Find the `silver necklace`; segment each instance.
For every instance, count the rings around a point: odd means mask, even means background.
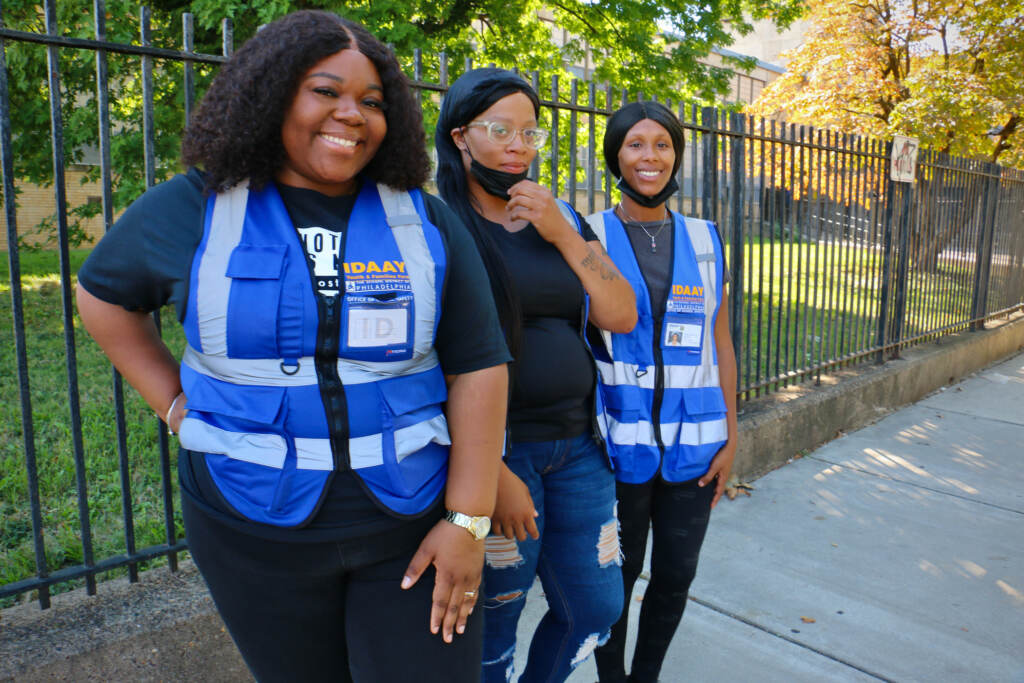
[[[635,219],[626,212],[621,202],[617,206],[624,217],[631,222],[638,225],[650,239],[651,253],[656,253],[656,238],[669,223],[670,212],[666,209],[666,214],[660,226],[653,234],[639,221]]]

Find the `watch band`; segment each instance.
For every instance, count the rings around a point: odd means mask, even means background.
[[[490,518],[486,516],[472,516],[457,511],[447,510],[444,519],[449,522],[465,529],[477,540],[483,540],[488,534],[490,530]]]

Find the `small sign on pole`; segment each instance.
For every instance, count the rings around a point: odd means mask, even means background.
[[[911,183],[915,182],[917,156],[920,142],[914,138],[896,135],[893,139],[891,158],[891,180],[895,182],[904,182]]]

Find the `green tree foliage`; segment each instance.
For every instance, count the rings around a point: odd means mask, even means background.
[[[54,178],[48,76],[48,47],[38,44],[7,40],[5,45],[11,118],[14,177],[20,181],[51,187]],[[145,159],[143,153],[143,99],[141,58],[109,52],[107,59],[114,206],[121,209],[145,189]],[[84,180],[98,180],[99,116],[97,106],[97,74],[96,53],[88,50],[58,49],[57,53],[64,160],[65,168],[79,163],[86,171]],[[178,171],[177,160],[184,121],[183,64],[154,59],[153,76],[154,154],[158,181]],[[107,0],[106,40],[117,43],[140,44],[140,6],[126,0]],[[90,2],[57,2],[57,24],[61,37],[96,39],[95,25]],[[20,0],[3,4],[3,24],[7,28],[41,34],[47,32],[43,7],[35,2]],[[181,18],[165,12],[154,12],[151,21],[151,44],[156,47],[181,49]],[[79,222],[97,214],[101,207],[93,202],[69,207],[69,223],[72,247],[86,239]],[[56,216],[48,216],[25,232],[39,235],[49,233],[52,245]],[[212,68],[196,65],[197,80],[202,88],[212,76]]]
[[[399,54],[410,54],[414,47],[433,52],[445,50],[457,63],[469,56],[476,62],[553,73],[561,71],[564,63],[584,63],[589,57],[596,79],[650,94],[698,97],[709,101],[728,90],[728,72],[699,62],[712,48],[730,44],[729,30],[742,34],[750,30],[749,18],[773,17],[785,27],[799,15],[804,4],[799,0],[738,0],[702,2],[642,0],[436,0],[356,0],[349,2],[286,0],[194,0],[189,4],[203,26],[213,26],[225,15],[235,20],[239,37],[249,36],[256,26],[292,10],[316,7],[334,10],[367,26],[381,39],[394,45]],[[750,63],[734,60],[733,65],[746,66]]]
[[[1020,121],[1024,111],[1024,2],[1020,0],[930,0],[926,2],[899,0],[810,0],[808,17],[812,24],[803,44],[788,55],[788,72],[767,87],[752,108],[753,114],[782,115],[790,121],[880,137],[901,134],[918,137],[924,146],[961,156],[984,158],[1010,166],[1024,167],[1024,146]]]
[[[783,27],[799,15],[802,0],[716,0],[706,3],[646,0],[398,0],[315,1],[297,0],[155,0],[152,4],[152,43],[158,47],[182,49],[181,14],[188,11],[195,15],[195,52],[218,55],[221,50],[221,20],[232,19],[235,45],[239,45],[264,24],[294,10],[316,8],[330,9],[362,23],[394,48],[411,73],[413,50],[423,50],[424,80],[437,82],[440,77],[439,51],[449,55],[448,80],[458,76],[467,57],[477,65],[490,64],[544,74],[540,83],[543,98],[552,98],[550,76],[559,75],[567,85],[559,90],[558,100],[568,101],[568,64],[586,65],[588,78],[663,99],[711,101],[728,91],[729,70],[699,62],[715,47],[730,43],[729,34],[750,31],[749,19],[773,16]],[[52,184],[46,46],[10,41],[6,45],[17,178],[42,185]],[[144,189],[141,67],[139,57],[110,53],[109,60],[115,210],[122,208]],[[95,55],[88,50],[60,49],[59,54],[66,163],[95,163],[98,141]],[[155,151],[158,181],[176,171],[184,113],[181,63],[154,59]],[[107,40],[139,44],[139,5],[125,0],[107,0]],[[57,1],[57,29],[64,37],[95,38],[92,3],[82,0]],[[15,0],[2,4],[5,27],[44,34],[43,7],[34,0]],[[429,134],[436,116],[438,98],[425,96],[423,102]],[[215,68],[197,64],[197,93],[201,94]],[[96,214],[97,205],[72,207],[72,220]],[[743,59],[725,59],[727,65],[749,67]],[[559,158],[561,173],[568,169],[568,154]],[[542,164],[542,179],[551,174],[547,164]],[[93,166],[88,177],[97,178],[99,169]],[[606,104],[601,91],[597,104]]]

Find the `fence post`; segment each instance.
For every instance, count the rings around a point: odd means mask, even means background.
[[[39,490],[34,427],[25,331],[17,224],[17,201],[14,180],[14,156],[12,148],[11,113],[6,56],[6,41],[0,37],[0,125],[0,173],[2,177],[4,210],[6,221],[9,276],[14,334],[14,349],[17,368],[26,476],[36,573],[39,578],[46,578],[49,574],[43,535],[43,523]],[[38,590],[38,600],[41,608],[50,608],[50,586],[41,586]],[[0,5],[0,28],[5,28],[2,5]]]
[[[896,187],[897,183],[890,179],[887,182],[883,245],[883,266],[879,308],[878,325],[876,336],[876,345],[879,349],[876,355],[876,363],[881,364],[884,360],[884,347],[887,341],[887,328],[889,313],[889,295],[892,266],[892,225]],[[891,140],[885,144],[885,159],[891,158],[893,144]]]
[[[743,207],[745,158],[744,153],[745,147],[744,143],[745,117],[733,111],[730,115],[730,185],[730,249],[731,291],[730,324],[737,366],[736,381],[736,391],[741,385],[742,372],[740,367],[742,344],[742,299],[744,284],[742,280],[743,266]]]
[[[60,272],[60,289],[65,348],[65,365],[68,384],[69,416],[78,503],[79,520],[84,567],[92,568],[94,564],[90,513],[88,507],[88,496],[84,446],[82,431],[74,321],[74,307],[72,301],[71,285],[74,274],[71,270],[69,248],[69,230],[65,175],[64,136],[60,73],[60,50],[55,46],[47,46],[47,92],[50,105],[52,161],[58,237],[58,256]],[[57,16],[55,0],[47,0],[44,5],[46,33],[50,36],[58,35]],[[88,595],[96,595],[96,576],[91,573],[86,576],[86,591]]]
[[[702,143],[702,186],[701,190],[702,202],[702,210],[701,217],[706,220],[717,221],[717,184],[718,174],[717,151],[718,137],[717,133],[718,113],[714,107],[703,107],[701,111],[701,122],[703,130]]]
[[[894,343],[902,340],[903,327],[906,310],[908,279],[910,216],[913,203],[914,185],[903,183],[896,183],[902,196],[901,206],[899,248],[897,270],[895,280],[894,310],[892,316],[893,329],[891,339]],[[890,357],[895,360],[900,357],[900,346],[896,345]]]
[[[986,164],[993,175],[986,174],[986,179],[982,205],[983,210],[976,255],[975,277],[970,330],[979,331],[984,329],[991,269],[991,264],[994,247],[995,220],[998,206],[998,197],[1000,186],[1001,166]]]

